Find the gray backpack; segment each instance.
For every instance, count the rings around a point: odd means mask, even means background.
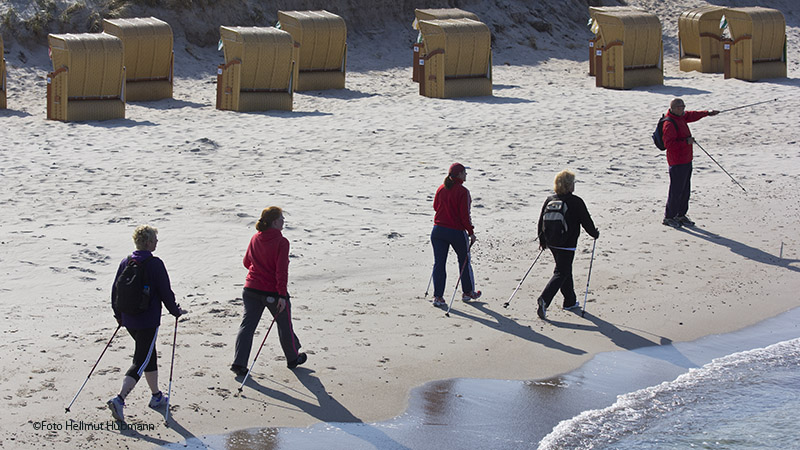
[[[543,226],[545,243],[549,246],[555,246],[557,247],[565,245],[567,239],[568,227],[565,216],[568,208],[566,203],[558,198],[554,198],[547,203],[543,216]]]

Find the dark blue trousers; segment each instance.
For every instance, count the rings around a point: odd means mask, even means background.
[[[685,216],[688,210],[691,187],[692,162],[691,163],[669,166],[669,173],[670,181],[669,192],[665,212],[665,218],[672,218]]]
[[[435,260],[434,264],[433,273],[434,297],[443,297],[445,289],[446,277],[446,263],[450,246],[454,249],[458,257],[458,267],[461,272],[461,284],[463,293],[472,293],[474,289],[474,281],[472,269],[469,260],[469,236],[465,230],[460,230],[452,229],[440,226],[434,226],[431,235],[431,242],[433,247]]]

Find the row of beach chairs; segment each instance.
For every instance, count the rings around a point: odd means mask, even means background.
[[[716,6],[706,6],[683,12],[678,21],[681,71],[699,71],[705,73],[724,73],[724,78],[735,78],[750,81],[769,78],[786,78],[787,72],[785,17],[779,10],[760,7],[729,8]],[[620,89],[663,84],[663,48],[661,24],[657,16],[636,7],[619,6],[615,7],[590,7],[590,26],[596,37],[589,41],[589,74],[596,77],[596,86]]]
[[[125,118],[125,103],[171,98],[173,93],[174,59],[172,29],[166,22],[151,18],[104,19],[102,33],[52,34],[47,37],[54,70],[47,77],[47,119],[65,121],[80,121]],[[220,27],[220,49],[224,49],[224,63],[218,66],[216,107],[222,110],[245,111],[292,110],[294,91],[344,89],[347,57],[346,24],[342,18],[327,11],[278,11],[278,24],[274,27]],[[420,38],[415,50],[415,76],[420,76],[420,95],[442,98],[492,95],[490,30],[474,14],[455,9],[416,10],[414,27],[420,30]]]
[[[152,18],[105,19],[103,33],[51,34],[48,38],[54,70],[47,77],[47,119],[67,121],[101,120],[125,117],[125,103],[172,98],[174,61],[172,28],[166,22]],[[317,11],[279,11],[276,27],[220,27],[220,49],[224,49],[224,63],[217,67],[217,109],[240,111],[293,110],[293,92],[344,88],[347,62],[346,25],[342,18],[325,10]],[[761,7],[733,8],[709,6],[683,12],[679,20],[680,70],[715,73],[746,80],[787,77],[785,19],[780,11]],[[412,80],[418,83],[421,96],[444,98],[492,95],[492,55],[490,30],[474,13],[456,9],[417,9],[412,27],[420,32],[413,49]],[[663,44],[659,17],[638,8],[626,7],[590,7],[590,26],[596,37],[590,41],[589,74],[596,77],[596,87],[624,89],[663,83]],[[0,57],[0,108],[6,108],[6,63]]]

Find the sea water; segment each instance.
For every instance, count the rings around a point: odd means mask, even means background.
[[[795,425],[800,404],[800,307],[747,329],[728,334],[708,336],[696,341],[599,354],[578,370],[550,379],[530,381],[469,379],[438,380],[412,390],[407,411],[394,419],[376,423],[321,423],[305,428],[266,428],[242,430],[225,435],[194,437],[167,448],[214,449],[449,449],[717,449],[800,449],[800,433]]]
[[[800,339],[792,339],[763,348],[740,352],[716,359],[700,368],[690,370],[674,380],[619,396],[614,404],[605,408],[590,410],[562,422],[542,440],[538,448],[542,450],[571,448],[592,449],[686,449],[690,448],[713,449],[785,449],[800,448],[800,432],[796,424],[800,403]]]

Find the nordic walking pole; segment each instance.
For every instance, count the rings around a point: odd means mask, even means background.
[[[248,371],[241,385],[238,389],[238,392],[241,393],[245,384],[254,365],[257,359],[270,332],[276,320],[275,316],[273,316],[273,319],[269,327],[267,332],[264,337],[257,353],[254,358]]]
[[[85,380],[80,388],[70,403],[65,409],[65,413],[70,412],[70,409],[73,404],[82,390],[85,386],[93,372],[97,366],[105,352],[110,345],[121,326],[119,323],[117,328],[113,333],[111,338],[106,345],[97,361],[92,368],[87,376],[86,380]]]
[[[692,138],[693,141],[705,154],[714,162],[731,178],[733,182],[739,186],[744,192],[747,192],[744,187],[725,170],[703,147],[699,144],[696,139]]]
[[[592,253],[590,261],[590,265],[588,274],[587,278],[587,282],[585,294],[584,303],[582,311],[581,316],[584,317],[586,309],[586,305],[588,296],[589,282],[590,279],[593,262],[595,252],[596,242],[596,238],[593,243]]]
[[[427,297],[429,293],[429,291],[433,278],[433,271],[429,280],[428,286],[427,286],[424,298],[428,298]]]
[[[728,112],[744,108],[755,106],[761,104],[772,102],[778,100],[778,98],[775,98],[775,99],[763,101],[751,104],[741,106],[723,110],[719,111],[721,113]]]
[[[539,253],[533,261],[530,267],[521,280],[518,285],[512,293],[508,301],[503,304],[503,308],[508,308],[509,305],[514,296],[517,292],[537,261],[542,253],[544,249],[540,249]]]
[[[169,420],[169,405],[171,398],[171,388],[173,376],[173,371],[175,355],[176,341],[178,322],[179,317],[175,317],[175,324],[173,338],[172,356],[171,360],[169,382],[168,393],[166,409],[165,422],[165,426],[169,427],[168,418]]]
[[[449,314],[460,282],[461,277],[466,267],[469,263],[471,258],[470,250],[471,250],[472,243],[471,242],[468,248],[467,256],[461,269],[454,291],[451,301],[445,314],[447,318],[450,317]]]

